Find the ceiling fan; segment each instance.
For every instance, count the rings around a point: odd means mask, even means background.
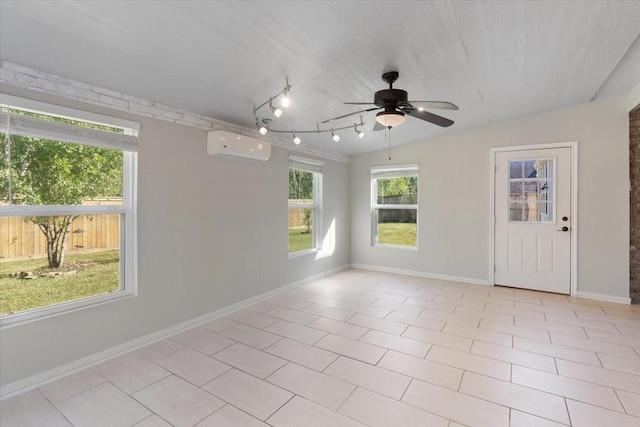
[[[408,95],[406,91],[393,88],[393,84],[398,78],[400,74],[396,71],[387,72],[382,75],[382,80],[389,84],[389,89],[377,91],[374,96],[374,102],[345,102],[345,104],[352,105],[375,105],[375,107],[369,108],[340,116],[329,119],[322,122],[323,124],[358,114],[383,109],[376,116],[376,123],[373,130],[376,131],[397,126],[403,123],[407,115],[444,127],[450,126],[455,122],[444,117],[424,111],[424,108],[442,109],[451,110],[458,110],[458,107],[453,103],[441,101],[408,101]]]

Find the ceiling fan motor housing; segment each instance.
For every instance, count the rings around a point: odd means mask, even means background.
[[[381,108],[390,106],[399,107],[407,107],[411,104],[408,103],[408,95],[406,91],[399,89],[385,89],[376,92],[374,98],[374,104]]]

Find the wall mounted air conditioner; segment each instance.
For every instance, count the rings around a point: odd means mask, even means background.
[[[214,131],[209,131],[207,135],[207,154],[221,156],[232,157],[257,161],[265,161],[269,159],[271,155],[271,144],[268,142],[222,130],[216,130]]]

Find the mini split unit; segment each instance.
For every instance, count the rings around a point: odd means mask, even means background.
[[[265,161],[269,159],[271,155],[271,144],[268,142],[222,130],[216,130],[214,131],[209,131],[207,135],[207,154],[212,155],[238,158],[255,161]]]

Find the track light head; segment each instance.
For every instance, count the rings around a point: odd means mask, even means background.
[[[269,107],[271,110],[274,116],[277,118],[281,117],[282,113],[283,113],[282,110],[272,105],[272,100],[270,99],[269,103]]]
[[[359,138],[362,139],[364,136],[365,135],[363,131],[358,129],[358,128],[356,124],[354,124],[354,129]]]
[[[256,117],[256,125],[259,129],[259,133],[262,135],[266,135],[268,131],[269,127],[269,122],[270,124],[271,119],[263,119],[261,125],[258,121]]]
[[[340,140],[340,136],[334,133],[333,128],[331,131],[332,138],[334,142],[338,142]]]
[[[281,106],[287,108],[290,104],[290,100],[288,97],[288,91],[292,88],[289,84],[288,77],[285,77],[285,81],[286,83],[284,88],[283,89],[283,96],[281,99]]]
[[[296,135],[295,131],[293,131],[293,140],[294,144],[299,145],[301,143],[301,139]]]

